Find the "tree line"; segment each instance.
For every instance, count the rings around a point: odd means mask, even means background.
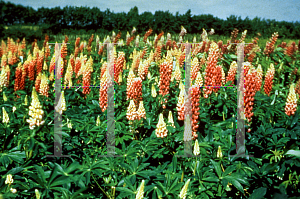
[[[23,25],[29,25],[40,26],[41,34],[47,33],[54,34],[64,33],[70,30],[78,31],[81,30],[88,31],[90,30],[106,32],[130,31],[134,25],[140,34],[144,34],[151,27],[154,33],[167,32],[178,34],[182,24],[189,33],[202,33],[203,28],[209,31],[212,27],[217,35],[229,36],[235,27],[241,31],[248,30],[247,35],[254,36],[259,32],[264,36],[269,37],[275,32],[278,32],[280,37],[295,39],[299,39],[300,31],[300,22],[294,22],[279,21],[267,19],[262,19],[258,17],[250,20],[247,16],[244,20],[240,17],[232,15],[225,20],[221,19],[210,14],[192,15],[190,8],[184,15],[178,12],[174,15],[168,11],[157,11],[153,14],[150,12],[143,12],[140,15],[136,6],[130,9],[128,13],[123,12],[117,13],[112,12],[108,9],[102,11],[96,7],[91,8],[85,7],[66,6],[62,8],[58,7],[50,8],[41,7],[36,10],[31,7],[19,5],[1,0],[0,2],[2,27],[0,27],[0,32],[5,31],[2,26]]]

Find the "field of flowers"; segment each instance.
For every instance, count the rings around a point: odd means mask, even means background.
[[[93,34],[88,41],[82,41],[80,37],[72,40],[66,35],[64,41],[50,41],[47,34],[44,41],[28,43],[25,38],[14,40],[10,38],[1,42],[0,55],[0,106],[1,111],[0,136],[0,198],[137,198],[288,198],[300,198],[300,152],[299,148],[300,122],[299,98],[300,92],[300,42],[277,43],[278,33],[273,33],[263,49],[258,46],[260,33],[249,43],[244,44],[244,62],[239,70],[238,47],[237,43],[244,43],[247,33],[246,29],[240,36],[236,28],[227,43],[210,40],[214,30],[200,34],[191,41],[186,41],[187,31],[181,26],[181,32],[175,36],[162,32],[157,35],[150,29],[141,37],[135,28],[126,35],[113,33],[102,38]],[[245,131],[245,156],[237,157],[237,131],[239,127],[237,116],[242,114],[245,125],[241,128]],[[238,109],[239,99],[243,100],[243,109]],[[244,83],[244,88],[237,84]]]

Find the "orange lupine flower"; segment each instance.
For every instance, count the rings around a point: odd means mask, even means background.
[[[212,86],[216,85],[216,82],[214,81],[217,73],[216,72],[216,67],[218,56],[218,52],[219,50],[217,44],[214,42],[213,41],[209,50],[209,55],[207,60],[207,66],[205,70],[205,78],[204,76],[205,82],[205,86]],[[204,88],[203,90],[205,94],[204,97],[207,98],[208,96],[208,95],[212,93],[213,87],[207,87],[209,88]]]
[[[256,92],[255,87],[256,89],[256,73],[255,69],[250,69],[246,71],[244,72],[246,72],[244,80],[245,81],[244,86],[245,86],[244,90],[245,90],[244,96],[245,112],[245,116],[248,120],[248,122],[250,122],[253,115],[253,111],[252,113],[254,102],[254,97]]]
[[[197,132],[199,125],[198,126],[199,113],[200,115],[199,111],[200,107],[199,109],[200,91],[200,87],[195,85],[191,87],[191,93],[192,111],[192,131],[194,139],[198,137]]]
[[[262,80],[263,72],[260,64],[259,64],[257,69],[256,84],[256,91],[260,91],[262,83]]]
[[[266,75],[265,78],[264,90],[267,95],[269,96],[272,89],[273,79],[275,73],[275,69],[273,63],[271,63]]]
[[[24,90],[25,88],[26,73],[24,65],[25,65],[25,62],[22,68],[22,73],[21,80],[19,86],[19,90]]]
[[[10,78],[10,75],[11,73],[9,65],[6,65],[7,81],[7,85],[9,85],[9,84],[10,80],[9,82]]]
[[[124,62],[125,58],[125,53],[123,52],[119,52],[118,54],[118,58],[116,62],[114,76],[115,81],[119,84],[120,84],[120,81],[119,83],[118,78],[121,73],[122,76]]]
[[[91,56],[90,58],[86,64],[84,69],[83,76],[83,94],[87,95],[89,94],[91,90],[90,85],[91,75],[93,68],[92,69],[93,65],[93,60]]]
[[[39,73],[36,79],[35,84],[35,88],[37,92],[39,92],[41,80],[41,73]]]
[[[105,72],[102,77],[100,82],[99,97],[99,104],[102,111],[103,113],[106,110],[107,106],[107,88],[108,90],[107,83],[107,72]]]
[[[38,75],[41,71],[42,73],[43,66],[42,68],[43,64],[44,55],[43,51],[40,51],[39,53],[39,57],[37,58],[36,69],[36,75]]]
[[[278,36],[279,36],[277,32],[275,32],[272,36],[270,40],[271,41],[266,43],[266,47],[264,51],[264,54],[268,56],[274,51],[274,46],[277,40]]]
[[[129,74],[127,80],[127,100],[132,99],[133,99],[133,94],[134,96],[133,91],[134,87],[133,85],[133,81],[135,77],[135,76],[132,69],[130,69]]]
[[[19,63],[18,67],[16,69],[15,76],[14,91],[20,90],[20,87],[22,75],[22,63]]]
[[[30,80],[30,81],[34,81],[35,67],[36,63],[36,59],[34,56],[30,62],[29,61],[28,72],[28,76]]]
[[[147,39],[151,34],[153,30],[150,28],[145,34],[143,40],[146,44]]]

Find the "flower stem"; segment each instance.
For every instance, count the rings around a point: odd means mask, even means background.
[[[101,187],[96,180],[93,174],[91,172],[91,175],[94,180],[98,186],[107,197],[107,198],[111,199],[111,198]]]

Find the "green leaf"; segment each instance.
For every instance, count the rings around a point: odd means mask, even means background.
[[[291,123],[291,127],[292,129],[297,122],[298,122],[299,116],[300,114],[295,114],[295,115]]]
[[[220,163],[218,163],[213,160],[211,160],[211,164],[212,163],[217,174],[219,178],[221,177],[222,173],[221,168],[219,164]]]
[[[259,199],[263,198],[266,193],[267,189],[268,188],[260,187],[262,188],[255,189],[248,199]]]
[[[300,150],[288,150],[286,153],[286,155],[292,155],[297,157],[300,158]]]

